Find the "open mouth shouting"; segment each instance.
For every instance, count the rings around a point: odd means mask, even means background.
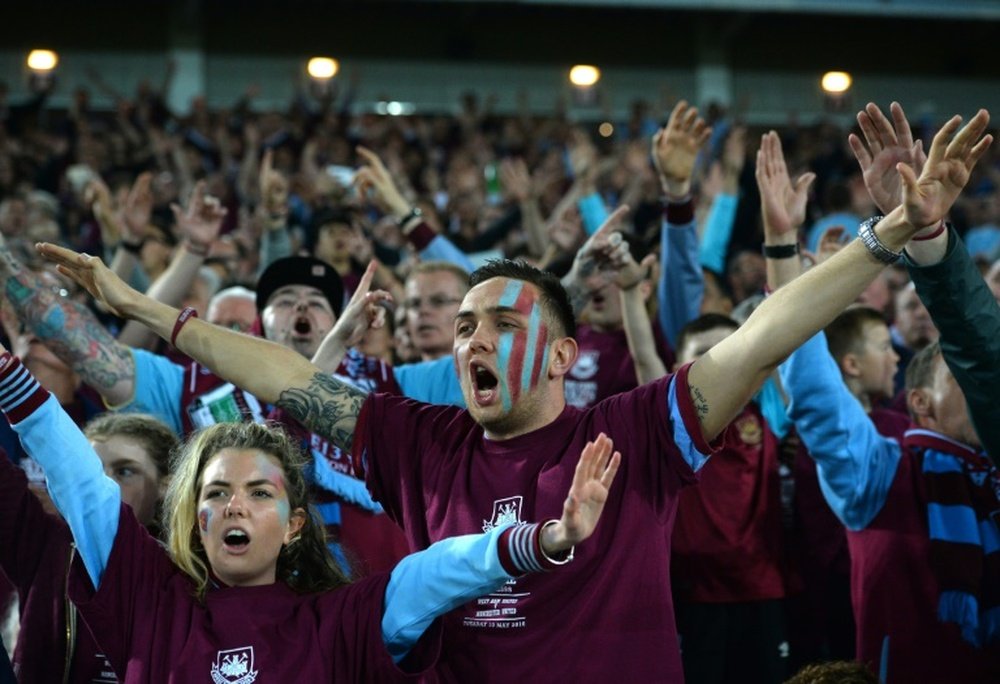
[[[478,406],[483,407],[495,404],[499,399],[499,380],[497,374],[480,362],[472,362],[469,367],[470,377],[473,390],[473,399]]]
[[[293,324],[293,332],[296,337],[307,337],[312,333],[313,327],[311,321],[306,317],[297,317]]]
[[[223,547],[226,552],[232,555],[241,555],[246,553],[250,542],[250,538],[247,532],[239,528],[230,528],[222,535]]]

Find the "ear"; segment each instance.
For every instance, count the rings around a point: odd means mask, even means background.
[[[857,355],[850,353],[846,353],[840,360],[838,364],[843,375],[847,377],[854,378],[859,377],[861,372],[859,367]]]
[[[916,423],[919,425],[925,424],[927,420],[934,420],[930,397],[930,393],[925,388],[917,388],[907,391],[907,406]]]
[[[552,345],[550,352],[551,356],[548,370],[550,378],[558,378],[566,375],[577,359],[578,353],[578,346],[575,339],[568,337],[564,337],[555,341]]]
[[[284,536],[283,545],[288,545],[297,539],[306,522],[307,516],[305,509],[301,508],[297,508],[292,511],[289,519],[286,532]]]

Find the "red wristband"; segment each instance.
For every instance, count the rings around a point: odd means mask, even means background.
[[[176,339],[179,333],[189,319],[198,317],[197,311],[191,307],[187,307],[181,311],[176,320],[171,336],[170,342],[172,346],[176,346]]]
[[[916,241],[924,241],[931,240],[937,237],[943,233],[946,228],[946,223],[942,220],[939,224],[936,230],[930,234],[925,236],[915,236],[910,239]]]

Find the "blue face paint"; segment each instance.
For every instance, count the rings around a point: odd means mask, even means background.
[[[498,349],[498,368],[502,409],[508,413],[512,408],[512,400],[508,375],[513,348],[514,336],[512,332],[507,332],[499,334]],[[499,301],[501,307],[514,308],[525,284],[521,281],[511,280],[507,284]]]

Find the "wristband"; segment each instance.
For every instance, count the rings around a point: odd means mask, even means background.
[[[123,240],[119,242],[119,247],[128,253],[138,257],[145,242],[132,243]]]
[[[176,347],[176,339],[179,333],[186,323],[192,318],[197,318],[198,316],[197,311],[191,307],[185,307],[180,313],[177,318],[172,332],[170,341],[171,345]]]
[[[913,241],[926,241],[931,240],[937,237],[943,233],[946,228],[946,224],[942,219],[939,224],[936,230],[934,230],[931,234],[924,236],[915,236],[910,239]]]
[[[185,250],[193,255],[201,257],[206,257],[211,247],[203,245],[197,245],[189,240],[185,240],[183,244]]]
[[[422,217],[422,212],[419,207],[413,207],[406,215],[397,222],[398,226],[402,229],[405,225],[415,218]]]
[[[782,259],[796,257],[800,252],[799,244],[797,243],[782,245],[772,245],[764,244],[762,250],[764,257],[774,259]]]
[[[879,261],[885,264],[893,264],[901,258],[902,254],[890,249],[881,242],[874,230],[874,226],[885,217],[881,215],[877,215],[864,220],[859,226],[858,235],[867,250]]]

